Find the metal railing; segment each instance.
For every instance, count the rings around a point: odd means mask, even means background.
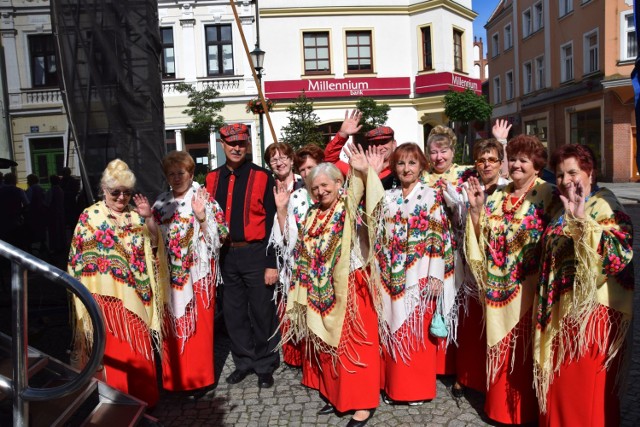
[[[28,402],[56,399],[75,392],[91,380],[103,357],[105,345],[105,335],[104,322],[101,311],[90,293],[80,282],[61,270],[5,242],[0,239],[0,255],[11,262],[12,331],[12,358],[13,380],[0,378],[0,390],[4,393],[10,395],[13,400],[13,426],[29,426]],[[42,275],[49,280],[62,285],[80,299],[87,309],[93,325],[93,345],[90,358],[80,374],[71,381],[60,386],[49,388],[33,388],[28,385],[27,372],[28,368],[27,303],[28,288],[27,281],[27,270]]]

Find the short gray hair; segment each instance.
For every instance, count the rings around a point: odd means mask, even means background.
[[[324,162],[319,164],[312,169],[311,170],[306,177],[305,183],[308,189],[310,189],[312,183],[318,176],[322,175],[326,175],[330,179],[334,181],[343,183],[344,181],[342,173],[333,163]]]

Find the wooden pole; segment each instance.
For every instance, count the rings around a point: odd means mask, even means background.
[[[266,116],[270,131],[274,142],[278,142],[272,123],[262,89],[260,80],[254,67],[246,40],[235,4],[234,0],[230,0],[230,4],[232,8],[242,41],[248,62],[252,71],[253,77],[258,89],[258,93],[264,112]],[[259,12],[256,7],[256,16]],[[263,157],[265,153],[261,153],[261,157]],[[260,132],[265,132],[262,128]],[[259,19],[257,15],[255,19]]]

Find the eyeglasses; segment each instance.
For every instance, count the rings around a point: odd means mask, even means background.
[[[481,159],[477,159],[475,162],[476,165],[480,165],[495,164],[500,162],[500,159],[495,157],[488,157],[490,158]]]
[[[109,193],[112,197],[117,198],[121,196],[119,195],[123,195],[125,197],[131,197],[133,193],[131,190],[108,190]]]
[[[284,164],[290,159],[287,157],[281,157],[277,158],[271,158],[269,163],[272,165],[280,164]]]

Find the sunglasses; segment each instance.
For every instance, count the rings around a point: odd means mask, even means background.
[[[475,162],[476,165],[480,165],[495,164],[500,162],[500,159],[495,157],[488,157],[490,158],[482,159],[477,159]]]
[[[117,198],[121,195],[122,195],[125,197],[131,197],[133,193],[131,190],[110,190],[108,191],[111,196]]]

